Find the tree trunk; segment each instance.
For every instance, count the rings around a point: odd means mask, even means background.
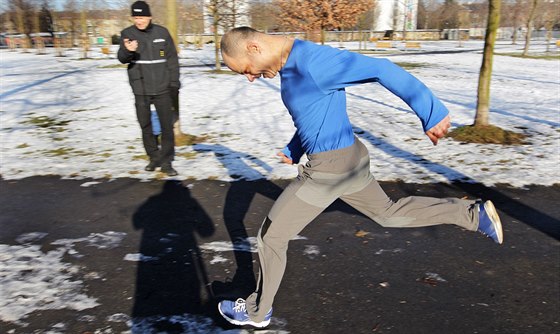
[[[532,2],[530,12],[528,17],[527,26],[527,32],[525,38],[525,43],[524,50],[522,54],[523,56],[527,56],[529,50],[530,42],[532,31],[532,27],[535,15],[539,0],[532,0]]]
[[[36,49],[36,53],[39,54],[46,54],[43,37],[40,34],[41,31],[40,26],[40,21],[39,12],[34,10],[33,15],[33,31],[37,33],[34,39],[34,48]]]
[[[485,126],[489,124],[489,112],[490,90],[490,86],[492,70],[493,56],[494,47],[498,26],[499,28],[500,14],[501,0],[489,0],[489,8],[483,58],[479,76],[477,104],[474,126]]]
[[[407,4],[405,1],[404,5],[404,9],[403,24],[403,32],[402,41],[405,42],[406,42],[406,33],[407,15]]]
[[[89,44],[88,30],[86,9],[82,7],[82,10],[80,14],[81,27],[82,33],[82,40],[83,58],[86,59],[88,58]]]
[[[166,9],[167,13],[166,18],[166,26],[169,31],[171,36],[175,43],[176,49],[178,54],[180,53],[180,49],[178,36],[177,21],[177,15],[176,0],[167,0],[166,5]],[[173,95],[171,96],[172,102],[172,109],[174,117],[174,121],[173,128],[175,137],[179,137],[184,135],[181,129],[180,122],[180,112],[179,95],[175,96]]]
[[[550,46],[552,38],[552,31],[554,27],[554,25],[552,21],[548,21],[545,25],[546,31],[547,29],[546,38],[546,52],[549,53],[550,51]]]
[[[20,6],[16,6],[16,17],[17,27],[19,34],[25,34],[24,15],[23,10]],[[29,40],[29,36],[23,36],[21,39],[21,47],[23,48],[23,52],[27,52],[28,46],[30,44]]]
[[[178,53],[179,51],[179,43],[178,34],[177,15],[177,11],[176,0],[166,0],[166,9],[167,13],[166,18],[166,26],[169,32],[175,43]]]
[[[214,34],[215,54],[215,63],[216,71],[220,71],[221,69],[220,50],[219,40],[218,27],[216,26],[214,30]]]
[[[220,71],[221,69],[220,51],[219,38],[219,25],[220,15],[219,15],[217,7],[216,6],[213,13],[214,19],[213,23],[214,33],[215,55],[215,63],[216,71]]]

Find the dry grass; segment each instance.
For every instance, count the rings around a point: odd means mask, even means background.
[[[457,128],[451,131],[447,136],[452,138],[458,141],[472,143],[492,144],[513,145],[523,145],[528,144],[527,140],[527,135],[506,130],[500,128],[492,125],[484,126],[476,126],[472,125]]]
[[[189,146],[206,141],[208,138],[208,136],[198,136],[187,134],[184,134],[180,135],[175,135],[175,145],[178,146]]]

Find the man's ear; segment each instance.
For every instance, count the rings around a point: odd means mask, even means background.
[[[246,45],[246,49],[249,55],[250,54],[260,53],[261,49],[260,50],[260,46],[257,42],[253,41],[248,41]]]

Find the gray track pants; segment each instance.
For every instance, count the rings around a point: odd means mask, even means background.
[[[319,214],[338,198],[342,200],[384,227],[419,227],[443,224],[453,224],[475,232],[478,227],[478,215],[473,201],[453,198],[440,199],[436,198],[411,196],[393,202],[382,189],[370,173],[369,155],[365,146],[357,139],[351,147],[309,155],[309,161],[304,165],[299,165],[299,176],[283,192],[273,205],[258,234],[258,251],[260,263],[260,270],[257,291],[249,296],[246,301],[247,310],[253,321],[260,322],[271,308],[286,267],[288,242],[292,239]]]

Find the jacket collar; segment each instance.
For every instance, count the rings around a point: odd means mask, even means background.
[[[145,28],[147,29],[142,30],[138,29],[135,25],[134,27],[139,31],[143,32],[147,32],[151,31],[153,27],[153,23],[150,21],[149,25]]]

